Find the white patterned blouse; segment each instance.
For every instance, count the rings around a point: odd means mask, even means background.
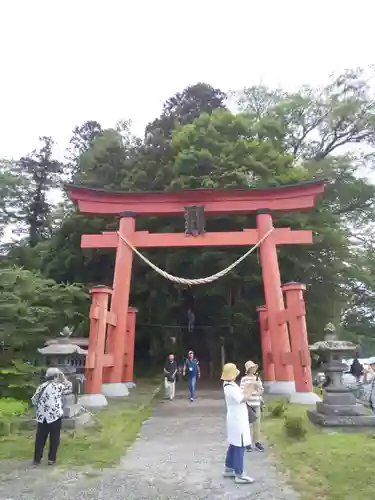
[[[36,407],[36,422],[43,423],[45,419],[48,424],[54,422],[63,416],[63,397],[72,392],[72,383],[66,380],[67,381],[63,383],[52,381],[45,382],[39,386],[31,399],[32,404]]]

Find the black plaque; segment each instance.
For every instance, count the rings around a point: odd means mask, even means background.
[[[192,236],[196,236],[201,235],[205,233],[205,221],[204,206],[190,206],[185,208],[185,235]]]

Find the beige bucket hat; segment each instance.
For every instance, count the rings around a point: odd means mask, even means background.
[[[221,380],[226,381],[231,381],[235,379],[239,374],[240,373],[235,364],[231,363],[228,363],[224,365],[221,377]]]
[[[255,368],[255,371],[258,370],[258,365],[253,362],[253,361],[250,360],[246,362],[244,366],[245,368],[246,373],[248,373],[251,368]]]

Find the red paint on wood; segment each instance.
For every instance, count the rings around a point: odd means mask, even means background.
[[[122,382],[133,382],[134,370],[134,361],[135,337],[136,317],[137,309],[133,307],[129,307],[128,310],[127,336],[127,343],[125,356],[124,361],[123,375]]]
[[[282,289],[286,296],[286,301],[288,312],[289,329],[291,342],[292,359],[295,377],[296,392],[312,392],[313,388],[312,384],[311,361],[308,345],[308,340],[305,314],[303,314],[305,310],[303,293],[306,289],[305,285],[296,283],[290,283],[283,286]]]
[[[265,306],[257,307],[257,311],[259,315],[260,327],[261,341],[262,353],[263,373],[265,382],[271,382],[275,381],[275,370],[273,361],[271,339],[271,333],[268,328],[267,314],[267,309]]]
[[[122,383],[124,358],[128,346],[127,333],[128,312],[132,267],[133,251],[120,239],[117,249],[115,267],[113,291],[111,303],[111,312],[116,315],[116,326],[109,329],[109,336],[107,340],[108,352],[114,356],[114,365],[109,374],[109,381],[112,383]],[[131,239],[135,230],[135,219],[131,217],[122,217],[120,221],[119,233]]]
[[[206,214],[248,213],[260,209],[267,208],[274,211],[289,211],[310,209],[314,206],[316,198],[324,192],[324,181],[317,181],[273,188],[238,190],[215,190],[207,189],[185,190],[177,192],[161,192],[139,193],[114,192],[69,185],[65,186],[68,196],[78,207],[80,211],[84,213],[101,215],[102,214],[115,215],[124,212],[134,212],[138,215],[174,215],[181,214],[187,205],[203,205]]]
[[[290,351],[290,347],[288,331],[286,323],[280,324],[278,320],[279,313],[284,310],[284,304],[276,246],[272,238],[266,238],[260,246],[260,258],[262,269],[262,273],[266,303],[268,314],[268,322],[271,335],[271,341],[275,372],[276,381],[294,381],[293,367],[286,363],[287,355]],[[256,216],[259,238],[263,237],[272,227],[272,216],[267,213],[263,213]]]
[[[104,355],[106,332],[107,327],[106,318],[107,314],[109,297],[112,292],[108,287],[96,287],[91,289],[92,303],[90,313],[90,328],[88,350],[88,354],[85,365],[86,375],[85,389],[88,394],[100,394],[102,389],[104,361]]]
[[[209,232],[202,236],[189,237],[182,233],[150,233],[146,231],[137,231],[132,235],[131,242],[135,248],[180,247],[227,246],[248,246],[256,244],[260,238],[256,229],[246,229],[242,231],[232,232]],[[289,228],[276,228],[272,234],[267,238],[271,238],[275,244],[283,245],[294,244],[312,244],[312,231],[306,230],[299,230],[293,231]],[[81,248],[117,248],[119,236],[114,232],[107,232],[102,234],[83,234],[81,240]]]

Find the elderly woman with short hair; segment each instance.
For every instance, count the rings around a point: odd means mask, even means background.
[[[239,484],[252,484],[254,480],[244,474],[244,454],[246,447],[251,445],[251,440],[247,408],[246,404],[247,400],[240,388],[234,381],[240,373],[235,364],[229,363],[224,365],[221,378],[223,384],[227,413],[226,419],[227,437],[229,445],[226,456],[225,464],[224,477],[229,477],[234,478],[235,482]]]
[[[63,397],[72,392],[72,384],[59,369],[50,367],[46,373],[46,381],[39,386],[31,399],[32,404],[36,407],[36,413],[37,427],[35,443],[34,459],[33,464],[38,466],[41,462],[46,441],[49,436],[49,442],[48,465],[54,465],[56,462],[56,456],[60,441],[61,426],[63,413]]]

